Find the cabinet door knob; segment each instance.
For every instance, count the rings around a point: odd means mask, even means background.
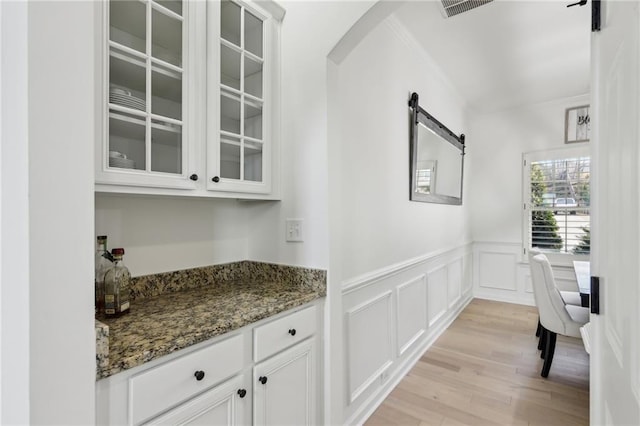
[[[296,334],[296,330],[294,329],[289,329],[288,333],[292,336],[295,336]]]
[[[260,376],[262,377],[258,377],[260,378],[258,379],[260,383],[264,385],[265,384],[267,383],[267,377],[265,376]]]
[[[218,183],[220,180],[221,179],[217,176],[214,176],[212,179],[213,182]]]
[[[189,180],[196,181],[198,180],[198,175],[196,174],[192,174],[189,178],[191,179]]]
[[[200,381],[204,378],[205,374],[205,372],[199,370],[194,373],[196,380]]]
[[[244,389],[240,389],[237,391],[237,395],[238,394],[240,398],[244,398],[246,395],[247,391]]]

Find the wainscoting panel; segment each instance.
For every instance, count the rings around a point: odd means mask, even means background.
[[[448,305],[447,300],[448,288],[448,282],[447,265],[444,265],[434,270],[427,273],[428,293],[429,326],[431,326],[441,317],[447,312]]]
[[[473,271],[473,297],[530,305],[534,305],[533,294],[525,291],[525,277],[529,269],[528,264],[523,262],[521,245],[517,243],[473,243],[474,258]]]
[[[452,262],[453,263],[448,264],[447,270],[448,286],[448,308],[456,304],[462,295],[461,288],[462,290],[463,264],[462,258]]]
[[[520,243],[475,242],[473,246],[473,297],[530,305],[535,305],[530,270],[527,257],[522,253],[522,247]],[[551,262],[557,286],[562,290],[577,291],[577,284],[571,261],[574,259],[570,256],[557,256],[549,256]]]
[[[427,309],[425,301],[427,300],[426,275],[422,275],[410,281],[400,285],[396,289],[396,316],[397,356],[401,356],[426,330],[427,319]]]
[[[471,299],[473,274],[471,244],[466,244],[455,248],[432,253],[362,275],[344,282],[342,296],[345,329],[344,336],[345,357],[344,370],[348,376],[345,380],[348,392],[344,408],[345,424],[362,424],[428,348],[455,318]]]
[[[367,301],[347,312],[347,319],[348,359],[360,360],[355,363],[350,362],[348,371],[349,377],[349,393],[351,402],[355,400],[372,382],[376,380],[389,365],[393,359],[392,346],[391,301],[392,291],[386,291],[375,298]]]
[[[526,293],[533,293],[533,286],[531,274],[530,270],[524,272],[524,277],[525,287],[524,289]]]
[[[575,273],[574,269],[571,267],[553,266],[553,271],[556,284],[560,290],[575,291],[579,291],[577,284]]]
[[[466,294],[472,290],[473,284],[473,254],[470,253],[462,258],[463,270],[462,294]]]
[[[516,268],[517,260],[515,255],[511,253],[489,252],[480,252],[479,260],[480,264],[479,277],[479,285],[482,287],[495,289],[517,291]]]

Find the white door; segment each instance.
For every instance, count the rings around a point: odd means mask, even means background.
[[[639,92],[640,69],[639,64],[640,16],[639,1],[602,1],[602,31],[592,34],[592,139],[594,199],[591,266],[592,275],[600,277],[600,315],[592,315],[594,346],[591,357],[591,423],[595,425],[636,425],[640,424],[640,283],[640,222],[639,195],[640,181]]]
[[[257,365],[254,370],[254,425],[290,426],[300,426],[316,424],[315,413],[316,404],[315,399],[315,367],[314,360],[315,346],[314,339],[310,339]]]

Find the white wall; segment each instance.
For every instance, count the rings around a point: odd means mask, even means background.
[[[0,2],[0,55],[2,63],[0,71],[0,165],[0,242],[0,419],[0,424],[29,424],[29,360],[29,188],[28,91],[27,32],[28,7],[26,2]]]
[[[28,377],[21,379],[30,381],[30,424],[93,424],[95,417],[95,347],[93,295],[93,226],[94,219],[93,194],[94,80],[93,41],[94,33],[93,10],[97,2],[30,2],[28,6],[29,68],[29,194],[30,304],[22,307],[30,314],[30,369]]]
[[[490,114],[475,114],[470,116],[467,153],[474,160],[468,170],[471,177],[467,198],[472,208],[471,225],[474,244],[474,296],[520,303],[533,304],[529,267],[522,250],[522,210],[523,206],[522,189],[523,153],[564,147],[564,131],[565,109],[590,103],[587,95],[538,104],[527,105]],[[574,275],[567,257],[552,258],[558,283],[563,289],[577,291]]]
[[[340,138],[329,142],[334,150],[331,159],[330,170],[338,163],[342,177],[339,187],[329,189],[331,196],[339,196],[336,214],[341,223],[342,261],[340,267],[343,282],[368,272],[432,252],[457,247],[470,241],[470,231],[466,214],[470,203],[465,199],[462,206],[415,202],[409,201],[409,95],[415,91],[420,95],[420,105],[459,135],[466,130],[464,102],[425,52],[416,49],[416,43],[396,19],[390,18],[371,32],[341,64],[339,68]]]
[[[465,199],[462,206],[442,205],[409,201],[409,96],[414,90],[420,94],[420,105],[457,133],[466,132],[466,105],[440,69],[392,15],[376,26],[369,27],[359,42],[347,52],[338,44],[335,64],[330,66],[329,158],[330,182],[329,190],[331,249],[330,279],[332,286],[341,286],[340,313],[331,312],[335,324],[331,332],[333,390],[334,411],[342,411],[341,423],[355,424],[364,421],[371,412],[471,297],[471,268],[469,204]]]
[[[95,235],[108,235],[108,248],[125,247],[125,263],[134,276],[171,271],[247,259],[247,203],[224,199],[204,199],[161,197],[146,197],[127,195],[95,194]]]

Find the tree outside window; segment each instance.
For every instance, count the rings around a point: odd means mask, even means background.
[[[552,210],[532,210],[531,215],[531,247],[550,250],[558,250],[562,248],[563,244],[561,236],[558,233],[559,227],[555,218]],[[543,196],[548,193],[543,173],[539,165],[534,162],[531,167],[531,199],[532,207],[548,207],[548,199]]]

